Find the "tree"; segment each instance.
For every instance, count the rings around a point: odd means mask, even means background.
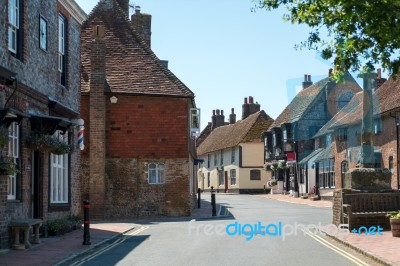
[[[284,20],[289,21],[294,24],[306,24],[311,28],[307,40],[296,46],[318,50],[324,59],[334,59],[334,64],[337,69],[357,71],[369,69],[373,69],[376,64],[380,65],[391,74],[398,74],[400,65],[400,0],[253,0],[256,9],[265,9],[270,11],[284,6],[288,11],[284,14]],[[327,30],[327,37],[321,37]]]

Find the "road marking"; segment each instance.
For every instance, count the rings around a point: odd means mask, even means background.
[[[321,237],[316,235],[311,234],[307,232],[304,232],[308,235],[313,238],[320,243],[325,246],[338,253],[344,257],[355,263],[356,265],[363,266],[369,266],[369,264],[368,264],[356,257],[334,245],[329,242]]]
[[[148,226],[142,226],[138,228],[136,228],[133,230],[129,231],[109,245],[106,246],[100,249],[92,254],[81,259],[70,265],[71,266],[79,266],[87,262],[104,253],[118,245],[122,243],[128,239],[136,235],[149,228]]]

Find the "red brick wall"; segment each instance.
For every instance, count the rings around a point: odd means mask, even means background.
[[[118,158],[128,157],[151,158],[188,158],[188,100],[180,98],[156,97],[134,96],[118,96],[118,103],[112,104],[107,100],[107,157]]]

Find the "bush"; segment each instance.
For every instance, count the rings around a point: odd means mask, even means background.
[[[50,220],[47,222],[47,226],[48,234],[51,236],[55,236],[62,235],[66,233],[70,232],[73,230],[81,228],[82,222],[83,220],[81,215],[76,215],[72,214],[65,219],[60,219]]]
[[[51,220],[47,222],[47,226],[48,234],[51,236],[55,236],[62,235],[71,231],[72,229],[70,224],[67,220],[63,219],[54,219],[56,220]]]

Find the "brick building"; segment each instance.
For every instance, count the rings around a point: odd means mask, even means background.
[[[390,79],[382,84],[382,79],[378,71],[377,82],[377,86],[382,85],[372,92],[373,114],[373,143],[375,159],[375,168],[387,168],[392,173],[391,186],[394,189],[399,189],[399,170],[398,166],[399,156],[399,137],[400,115],[400,80]],[[347,170],[357,167],[359,161],[361,146],[361,122],[362,112],[363,90],[355,95],[351,101],[339,112],[320,130],[316,136],[317,143],[324,139],[329,138],[333,140],[331,147],[331,156],[334,162],[334,166],[336,188],[343,188],[344,175]],[[320,187],[324,187],[324,170],[320,174]]]
[[[195,152],[193,139],[190,134],[189,119],[190,109],[195,107],[194,95],[166,66],[165,62],[160,61],[150,49],[151,15],[141,13],[137,8],[130,21],[128,17],[129,9],[128,0],[103,0],[95,7],[82,27],[82,59],[81,98],[82,117],[85,121],[85,133],[86,147],[82,154],[82,196],[91,201],[91,214],[94,219],[164,215],[173,216],[190,214],[192,199],[195,191],[194,174],[194,164]]]
[[[81,207],[79,180],[79,152],[54,151],[56,138],[58,147],[65,145],[61,142],[75,143],[75,129],[73,120],[79,118],[80,104],[79,80],[80,74],[80,26],[86,15],[73,0],[50,0],[46,1],[32,0],[0,0],[0,72],[0,131],[6,131],[7,142],[2,142],[2,154],[0,160],[1,173],[0,178],[0,249],[8,248],[10,243],[8,225],[13,219],[36,218],[46,221],[80,213]],[[14,164],[18,170],[9,172],[3,170],[10,163]],[[38,146],[37,138],[52,140],[53,144],[47,142],[42,146]]]
[[[315,155],[314,142],[313,136],[344,106],[348,103],[355,93],[359,92],[361,89],[357,83],[349,73],[345,73],[344,82],[338,83],[331,79],[332,70],[330,69],[327,77],[313,84],[309,75],[305,75],[303,83],[303,88],[277,118],[264,134],[265,154],[264,159],[268,165],[282,165],[277,173],[278,185],[282,190],[296,192],[303,194],[308,193],[315,183],[315,180],[308,179],[309,175],[301,167],[306,164]],[[330,184],[335,184],[333,180]]]
[[[268,116],[262,109],[260,112],[260,105],[254,102],[253,97],[249,96],[249,103],[246,97],[242,109],[242,120],[236,121],[236,116],[233,107],[229,118],[229,122],[225,122],[225,117],[222,110],[213,110],[212,121],[203,131],[199,138],[200,143],[197,148],[197,154],[202,162],[198,170],[198,187],[205,191],[210,190],[212,185],[219,192],[252,193],[262,193],[267,182],[271,177],[271,173],[264,170],[262,133],[273,123],[273,119]]]

